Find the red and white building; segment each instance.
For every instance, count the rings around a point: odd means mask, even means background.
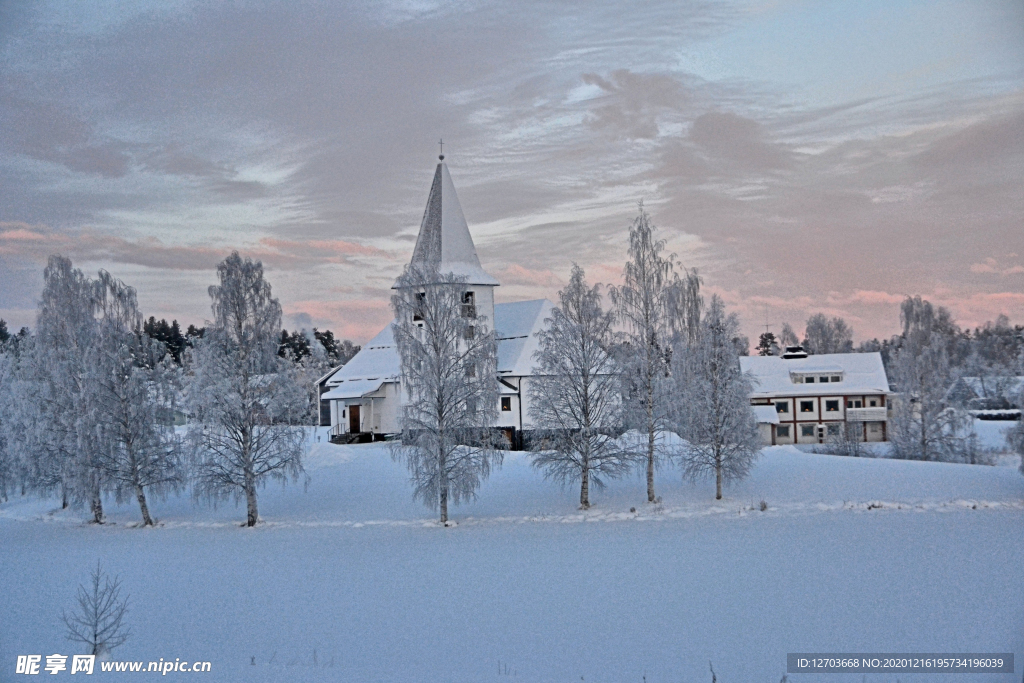
[[[888,441],[888,420],[891,393],[880,353],[854,353],[809,355],[799,347],[788,347],[783,356],[753,356],[740,358],[741,369],[750,376],[754,386],[751,398],[763,443],[767,445],[823,443],[844,436],[866,442]]]

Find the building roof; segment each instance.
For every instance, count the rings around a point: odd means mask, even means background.
[[[890,391],[880,353],[855,353],[811,355],[805,358],[786,359],[775,356],[746,356],[739,358],[743,373],[749,373],[754,385],[752,397],[815,395],[844,395],[864,393],[886,393]],[[842,381],[828,384],[816,383],[811,384],[793,383],[792,374],[815,374],[831,375],[841,373]]]
[[[540,344],[536,334],[544,327],[544,320],[549,316],[554,303],[545,299],[495,305],[495,327],[497,339],[498,373],[504,376],[531,376],[534,367],[533,354]],[[399,381],[401,369],[400,359],[393,335],[391,322],[384,329],[361,349],[351,360],[328,379],[327,385],[331,390],[323,395],[323,399],[340,398],[356,398],[377,390],[382,382]],[[379,381],[373,389],[362,391],[366,381]]]
[[[421,265],[442,274],[451,273],[461,278],[468,284],[498,286],[499,282],[482,269],[467,223],[446,164],[442,162],[437,165],[410,265]]]
[[[780,422],[777,410],[774,405],[756,405],[752,407],[755,417],[756,423],[777,424]]]
[[[375,379],[351,379],[341,382],[334,388],[322,395],[320,399],[352,399],[359,398],[378,391],[385,381],[385,377]]]
[[[533,354],[539,349],[539,339],[537,335],[545,326],[544,320],[549,317],[554,304],[546,299],[541,299],[495,305],[495,330],[498,341],[497,357],[497,370],[499,375],[514,376],[529,376],[533,374],[534,362]]]
[[[393,337],[391,324],[389,324],[369,342],[346,364],[327,381],[327,385],[332,391],[347,383],[366,380],[397,381],[400,374],[400,362],[396,344]],[[325,393],[324,398],[332,398]]]

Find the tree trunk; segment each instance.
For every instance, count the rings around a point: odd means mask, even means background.
[[[649,392],[648,413],[648,440],[647,469],[646,473],[648,502],[653,503],[656,499],[654,487],[654,472],[655,426],[653,416],[653,392]]]
[[[716,467],[716,500],[720,500],[722,497],[722,468],[719,463]]]
[[[446,524],[448,521],[448,491],[447,486],[442,486],[440,493],[440,520],[441,524]]]
[[[137,500],[139,504],[144,526],[153,526],[154,524],[149,512],[148,507],[143,488],[140,484],[135,486]]]
[[[94,523],[99,524],[103,524],[103,509],[101,495],[101,493],[97,488],[93,493],[90,506],[93,516]]]
[[[256,525],[258,518],[258,512],[256,491],[255,484],[255,478],[250,466],[246,468],[244,484],[247,506],[247,526],[252,527]]]
[[[585,461],[584,466],[582,470],[581,477],[580,508],[584,510],[589,509],[590,505],[589,500],[589,462]]]

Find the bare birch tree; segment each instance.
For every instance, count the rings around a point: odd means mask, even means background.
[[[546,476],[562,483],[580,481],[580,508],[590,508],[590,487],[603,487],[603,478],[621,476],[632,464],[613,438],[613,430],[618,426],[621,403],[616,365],[611,354],[613,315],[602,310],[598,287],[588,288],[582,268],[574,264],[569,284],[559,294],[560,306],[553,309],[546,328],[540,333],[540,349],[535,355],[537,363],[534,378],[529,388],[531,420],[543,436],[532,459],[533,465],[543,470]]]
[[[738,334],[739,325],[735,314],[726,315],[722,300],[714,295],[702,322],[700,338],[696,342],[680,350],[674,362],[676,370],[678,432],[690,443],[680,455],[685,475],[693,479],[714,475],[716,483],[716,499],[721,499],[723,482],[745,477],[753,465],[759,449],[757,428],[749,398],[751,387],[749,380],[742,374],[733,340]]]
[[[178,489],[184,482],[185,475],[179,441],[174,434],[174,414],[177,371],[160,342],[156,342],[142,332],[142,316],[138,308],[135,290],[102,270],[99,275],[99,331],[89,379],[97,396],[92,408],[97,414],[104,444],[98,463],[113,488],[118,502],[134,497],[138,504],[144,526],[152,526],[153,522],[145,492],[161,494]]]
[[[626,399],[632,420],[647,438],[646,451],[638,455],[645,464],[648,502],[655,502],[654,472],[660,458],[655,445],[657,432],[665,428],[669,417],[668,381],[673,327],[672,315],[679,281],[672,258],[664,254],[665,242],[655,238],[655,228],[641,201],[638,215],[631,226],[629,236],[629,259],[624,267],[623,286],[611,288],[610,293],[619,320],[625,327],[622,349],[622,365]]]
[[[496,449],[492,427],[496,420],[499,395],[496,373],[496,341],[489,322],[471,306],[463,307],[467,287],[462,278],[438,272],[425,265],[412,264],[399,280],[392,302],[396,320],[392,328],[401,359],[402,382],[406,397],[402,416],[403,438],[393,448],[392,457],[404,461],[410,473],[415,497],[440,513],[440,523],[447,524],[449,505],[473,499],[482,482],[502,461],[502,452]]]
[[[264,276],[261,262],[241,258],[236,251],[218,265],[219,285],[210,286],[213,318],[190,355],[188,397],[191,418],[189,437],[195,453],[195,495],[215,501],[226,498],[246,501],[248,527],[258,522],[257,492],[270,478],[284,482],[302,475],[303,430],[295,425],[305,419],[308,405],[305,389],[290,362],[277,355],[281,326],[281,308]]]
[[[78,608],[70,613],[62,613],[62,619],[67,629],[67,639],[85,644],[90,650],[90,654],[98,656],[108,653],[125,642],[131,635],[124,621],[127,611],[128,596],[120,597],[120,579],[116,576],[111,580],[98,563],[95,571],[91,572],[89,587],[79,585],[77,597]]]

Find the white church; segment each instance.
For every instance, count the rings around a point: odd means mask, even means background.
[[[522,429],[529,428],[527,388],[534,371],[533,353],[538,349],[538,335],[554,304],[546,299],[494,304],[494,291],[501,284],[482,267],[450,175],[442,156],[436,168],[411,263],[421,263],[462,278],[468,287],[467,299],[475,308],[475,314],[492,322],[497,340],[497,370],[500,389],[498,427],[504,429],[513,447],[520,446]],[[406,398],[401,387],[401,362],[389,323],[343,367],[333,370],[318,381],[321,403],[321,423],[325,422],[329,414],[332,441],[370,441],[401,432],[401,407]]]

